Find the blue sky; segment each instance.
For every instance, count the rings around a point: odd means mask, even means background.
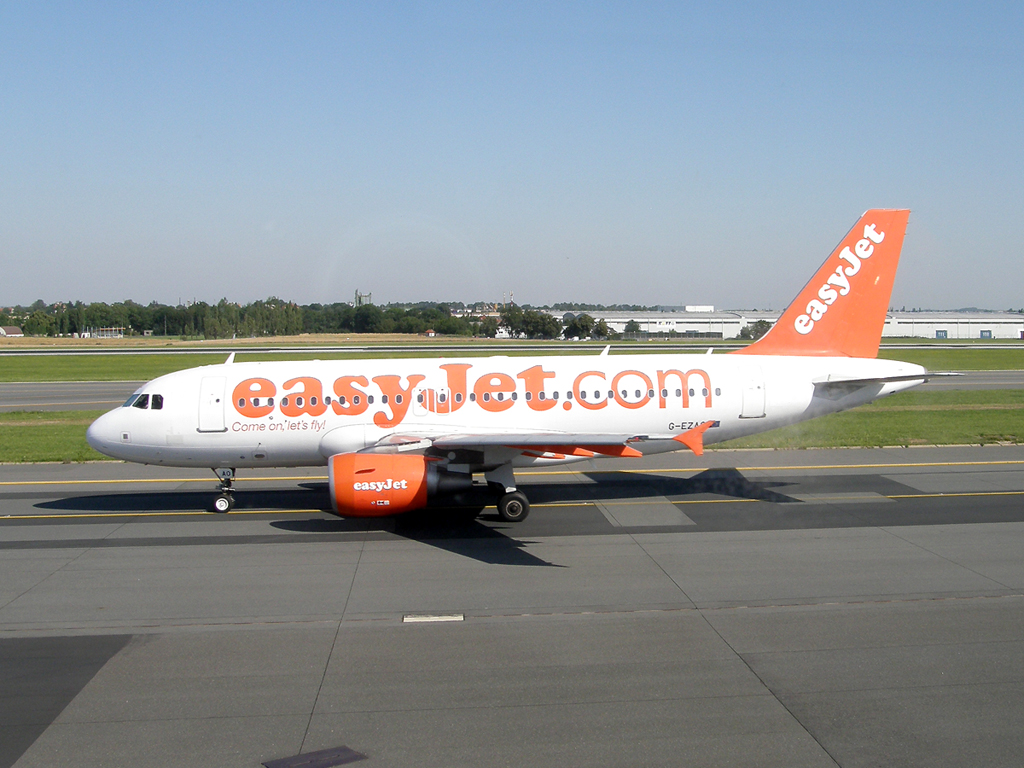
[[[1024,305],[1021,235],[1024,190],[1024,4],[774,4],[588,3],[44,4],[0,4],[0,304],[63,300],[249,300],[274,295],[303,302],[351,300],[354,290],[372,291],[376,301],[497,300],[510,289],[521,304],[571,301],[779,308],[789,301],[866,207],[910,207],[913,212],[893,299],[894,306],[1016,308]]]

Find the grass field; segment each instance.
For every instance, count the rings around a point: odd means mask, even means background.
[[[86,427],[104,411],[67,411],[54,413],[30,412],[0,413],[0,462],[6,463],[39,462],[77,462],[106,459],[88,445],[85,439]]]
[[[1024,443],[1024,390],[984,390],[978,391],[926,392],[907,392],[849,411],[756,435],[719,444],[714,448],[764,448],[867,447],[890,445],[986,444],[1003,442]]]
[[[0,382],[77,381],[134,381],[149,380],[177,370],[223,362],[227,358],[224,353],[183,352],[177,353],[0,356]],[[881,349],[880,357],[916,363],[934,371],[1024,370],[1024,346],[1018,348],[972,349]],[[349,352],[275,352],[239,351],[235,357],[237,362],[295,359],[369,359],[389,357],[430,357],[453,356],[452,352],[439,345],[424,345],[420,350],[405,352],[360,350]],[[536,355],[581,354],[556,343],[510,351],[502,349],[501,355]],[[457,352],[461,356],[480,356],[499,353],[482,344],[471,352]],[[656,353],[662,350],[653,343],[643,352]],[[594,354],[600,350],[600,345],[594,345]],[[694,350],[703,352],[707,344]]]
[[[882,347],[879,354],[879,358],[915,363],[923,366],[931,371],[1019,370],[1024,369],[1024,345],[1018,348],[972,349],[941,348],[931,349],[893,349]]]
[[[1024,443],[1024,390],[989,390],[983,391],[904,393],[858,409],[716,446],[720,448],[791,448],[939,444],[977,444],[1003,442]],[[85,429],[102,411],[0,413],[0,462],[74,462],[105,459],[86,444]]]

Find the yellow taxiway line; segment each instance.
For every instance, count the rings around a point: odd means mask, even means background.
[[[975,466],[1003,466],[1024,465],[1024,460],[998,460],[992,461],[878,463],[821,465],[744,466],[726,467],[740,472],[814,470],[920,468],[964,467]],[[163,484],[208,483],[216,482],[216,478],[134,478],[136,479],[0,481],[0,487],[11,486],[115,485],[124,484]],[[660,474],[699,473],[715,468],[707,467],[691,467],[687,468],[645,469],[613,469],[522,471],[517,472],[517,476],[549,476],[587,474]],[[238,477],[234,482],[272,482],[327,481],[329,476],[312,476]]]

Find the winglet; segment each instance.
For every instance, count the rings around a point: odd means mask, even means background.
[[[874,209],[866,212],[840,243],[767,334],[749,346],[736,350],[733,354],[769,355],[877,357],[881,337],[910,211]]]
[[[714,421],[708,421],[672,438],[689,448],[697,456],[702,456],[704,451],[703,444],[703,438],[704,432],[714,424]]]

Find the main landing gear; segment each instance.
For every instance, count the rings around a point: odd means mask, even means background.
[[[225,513],[230,512],[233,508],[235,503],[233,493],[233,483],[235,476],[235,469],[231,468],[216,468],[213,470],[221,482],[218,488],[221,494],[216,497],[212,505],[212,511],[218,513]]]
[[[521,522],[527,518],[530,510],[530,504],[525,494],[516,488],[514,474],[510,464],[505,464],[485,473],[485,478],[490,486],[501,495],[497,503],[497,511],[502,519],[509,522]]]
[[[498,500],[497,509],[499,514],[503,520],[510,522],[521,522],[528,516],[530,509],[529,502],[525,494],[517,490],[505,494]]]

